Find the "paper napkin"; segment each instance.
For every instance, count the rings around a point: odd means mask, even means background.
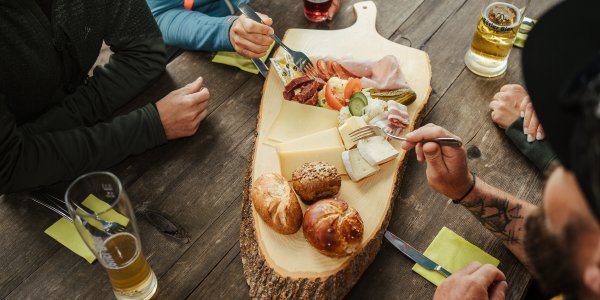
[[[215,56],[212,61],[213,62],[224,64],[232,66],[237,67],[242,70],[250,73],[257,74],[259,73],[258,69],[256,68],[251,60],[236,53],[237,52],[233,52],[219,51]],[[274,43],[272,43],[268,50],[266,56],[259,58],[264,62],[265,62],[270,53],[274,46]]]
[[[480,249],[446,227],[443,227],[423,254],[450,272],[453,273],[467,266],[472,262],[477,261],[483,264],[491,264],[497,267],[499,263],[499,260]],[[411,269],[438,287],[445,278],[445,277],[436,271],[430,271],[417,264]]]
[[[95,256],[87,246],[81,237],[74,224],[66,219],[62,218],[45,230],[45,233],[75,253],[91,263],[97,260]],[[93,195],[89,195],[82,203],[86,207],[96,212],[103,212],[110,209],[110,205],[102,201]],[[102,215],[103,218],[108,221],[114,221],[126,227],[130,219],[113,210],[111,210]],[[99,222],[92,220],[88,220],[93,226],[101,230],[102,230],[102,226]]]
[[[82,239],[79,234],[74,224],[65,218],[62,218],[45,230],[45,233],[69,249],[89,262],[90,264],[96,260],[95,256],[87,246]]]

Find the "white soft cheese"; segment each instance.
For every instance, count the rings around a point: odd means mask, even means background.
[[[357,149],[353,149],[348,151],[344,151],[342,154],[342,160],[347,172],[351,179],[355,182],[372,175],[378,171],[379,171],[379,167],[370,165],[361,155]]]
[[[359,140],[357,144],[357,148],[361,155],[367,162],[373,166],[376,166],[391,160],[397,157],[400,153],[386,140],[380,136],[376,136],[370,138]]]

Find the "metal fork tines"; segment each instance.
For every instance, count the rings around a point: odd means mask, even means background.
[[[314,75],[309,74],[314,68],[312,63],[308,56],[302,52],[293,50],[283,43],[283,42],[279,37],[272,33],[271,37],[274,41],[286,50],[291,56],[295,65],[306,74],[314,77]],[[258,23],[262,23],[261,17],[247,4],[243,3],[238,6],[241,12],[251,19]],[[314,71],[311,72],[314,74]]]
[[[387,136],[397,140],[407,141],[408,140],[404,137],[397,136],[389,133],[377,126],[371,125],[367,125],[351,132],[349,135],[353,142],[357,142],[360,140],[368,138],[375,136]],[[420,143],[435,142],[444,145],[448,145],[452,146],[461,147],[463,142],[458,139],[450,137],[444,137],[440,138],[426,139],[420,141]]]
[[[35,191],[30,193],[30,199],[35,202],[53,211],[72,222],[72,219],[69,214],[65,207],[66,203],[64,199],[56,196],[49,192]],[[98,221],[102,226],[104,231],[109,232],[123,232],[127,228],[116,222],[105,220],[99,217],[100,216],[95,216],[94,220]],[[95,215],[94,211],[91,210],[85,207],[77,207],[90,215]]]

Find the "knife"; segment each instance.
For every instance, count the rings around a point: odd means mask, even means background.
[[[426,269],[436,271],[447,277],[451,276],[452,274],[433,261],[428,258],[407,243],[390,232],[386,231],[384,235],[387,240],[399,250],[415,262],[420,265]]]
[[[268,72],[268,68],[264,62],[261,59],[257,58],[252,58],[251,60],[259,71],[261,75],[265,78],[267,77]]]

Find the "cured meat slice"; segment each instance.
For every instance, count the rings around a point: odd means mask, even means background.
[[[303,85],[314,80],[309,77],[305,75],[300,77],[299,77],[292,80],[285,86],[283,94],[285,100],[292,100],[295,94],[295,90],[299,88]]]
[[[378,61],[358,61],[344,60],[339,62],[345,69],[361,78],[363,88],[371,87],[381,90],[391,90],[403,88],[409,88],[396,57],[391,55],[387,55]]]
[[[388,120],[393,127],[404,128],[408,127],[410,121],[407,107],[404,105],[397,102],[393,100],[387,101],[388,107]]]

